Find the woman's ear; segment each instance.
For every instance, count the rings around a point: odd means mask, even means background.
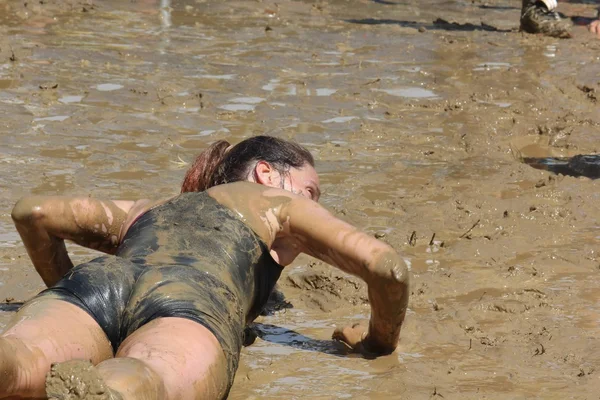
[[[278,172],[266,161],[258,161],[254,168],[253,172],[255,182],[266,186],[275,187],[279,187],[281,179]]]

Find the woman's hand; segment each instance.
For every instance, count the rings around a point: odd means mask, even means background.
[[[382,346],[381,344],[375,342],[368,334],[368,325],[361,323],[356,323],[350,326],[340,327],[336,328],[332,335],[332,339],[342,342],[353,351],[367,355],[383,355],[392,353],[395,349]]]
[[[342,342],[346,345],[352,350],[360,352],[360,348],[363,340],[367,335],[368,327],[360,323],[357,323],[350,326],[340,327],[336,328],[332,335],[332,339]]]

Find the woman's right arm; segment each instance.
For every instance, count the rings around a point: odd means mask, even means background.
[[[103,201],[88,197],[63,197],[33,196],[20,199],[12,210],[12,218],[35,268],[47,286],[53,285],[73,266],[66,249],[64,240],[69,240],[83,246],[110,254],[114,253],[123,236],[132,211],[141,209],[140,205],[148,201]]]

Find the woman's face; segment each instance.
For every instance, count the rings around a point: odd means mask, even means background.
[[[318,201],[321,193],[318,175],[314,167],[306,162],[301,168],[291,168],[283,175],[266,161],[259,161],[248,176],[249,181],[259,183],[269,187],[280,188],[316,201]]]
[[[302,168],[291,168],[284,178],[282,188],[296,194],[306,197],[315,201],[319,200],[321,192],[320,191],[319,177],[314,167],[307,163]]]

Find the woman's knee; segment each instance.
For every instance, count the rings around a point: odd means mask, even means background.
[[[116,391],[126,400],[132,399],[159,400],[163,400],[167,398],[164,380],[150,365],[139,359],[128,357],[118,357],[113,359],[107,360],[97,365],[98,372],[102,377],[106,385],[111,389]]]

